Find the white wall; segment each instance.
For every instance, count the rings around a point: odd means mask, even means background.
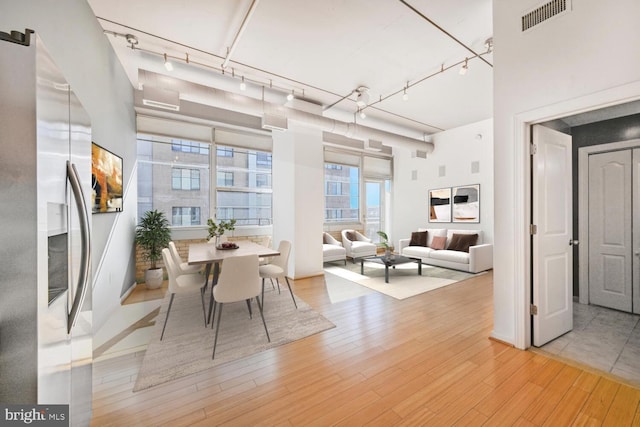
[[[50,53],[91,117],[93,141],[124,158],[125,210],[121,213],[92,215],[92,255],[94,279],[93,310],[94,330],[98,329],[119,305],[121,287],[134,282],[133,229],[135,222],[135,201],[137,197],[137,185],[131,179],[136,157],[135,124],[133,105],[133,89],[87,2],[83,0],[67,0],[54,2],[42,0],[18,1],[0,0],[0,31],[7,32],[14,30],[24,32],[25,28],[30,28],[39,34]]]
[[[483,229],[484,242],[493,243],[493,120],[486,120],[435,134],[433,140],[436,149],[424,159],[411,157],[410,151],[394,148],[393,223],[391,239],[397,247],[399,238],[407,238],[420,227],[467,229]],[[428,191],[432,189],[457,186],[469,184],[480,184],[480,224],[456,223],[428,223]],[[472,173],[471,164],[475,161],[479,162],[479,173]],[[445,166],[445,176],[439,177],[439,166]],[[418,179],[412,180],[412,174],[415,170]]]
[[[272,180],[273,188],[273,247],[276,248],[281,240],[289,240],[293,244],[289,262],[289,276],[295,279],[323,274],[322,242],[324,195],[323,189],[324,169],[322,134],[321,130],[290,122],[287,132],[273,132]]]
[[[495,227],[494,238],[494,327],[492,336],[522,348],[527,345],[528,315],[525,310],[529,293],[529,260],[527,228],[529,219],[529,165],[527,152],[528,136],[526,123],[546,120],[613,103],[639,98],[640,40],[637,19],[640,14],[640,3],[636,0],[620,0],[613,3],[596,0],[572,0],[572,12],[550,19],[524,34],[520,30],[520,16],[542,3],[537,0],[518,1],[494,0],[494,132]]]

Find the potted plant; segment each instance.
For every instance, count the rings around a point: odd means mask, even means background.
[[[215,245],[219,247],[219,240],[222,235],[227,231],[231,231],[235,229],[236,219],[232,219],[228,221],[222,220],[217,224],[213,221],[212,217],[207,220],[208,228],[208,239],[215,237]]]
[[[390,256],[394,248],[389,243],[388,235],[383,231],[377,231],[377,233],[381,240],[380,245],[385,248],[385,256],[388,257]]]
[[[162,286],[163,278],[163,271],[161,267],[157,267],[157,261],[162,258],[162,249],[168,246],[171,239],[170,224],[164,213],[157,210],[146,211],[136,229],[136,234],[135,241],[141,248],[144,259],[150,261],[151,265],[145,272],[145,283],[149,289],[154,289]]]

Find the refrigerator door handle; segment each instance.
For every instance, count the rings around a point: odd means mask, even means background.
[[[81,262],[75,296],[68,318],[67,329],[69,334],[70,333],[80,311],[80,309],[85,298],[88,284],[91,256],[90,235],[88,213],[83,192],[80,183],[79,175],[75,166],[69,161],[67,161],[67,174],[74,196],[79,215],[79,219],[81,232]]]

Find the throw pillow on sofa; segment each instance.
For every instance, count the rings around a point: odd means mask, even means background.
[[[446,236],[434,236],[430,247],[435,250],[441,250],[445,249],[446,240]]]
[[[412,232],[410,241],[409,246],[421,246],[426,247],[427,245],[427,240],[428,232],[426,231],[421,231],[417,232]]]
[[[353,232],[349,231],[345,233],[346,236],[349,241],[357,241],[358,239],[356,234]]]
[[[464,252],[469,252],[469,247],[474,246],[477,242],[478,238],[478,234],[458,234],[454,233],[452,236],[451,241],[449,245],[448,250],[454,250]]]

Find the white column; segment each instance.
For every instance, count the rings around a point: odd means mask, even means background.
[[[289,240],[293,244],[289,262],[289,276],[294,279],[323,274],[322,242],[324,197],[323,184],[324,168],[322,134],[321,130],[305,127],[296,123],[289,122],[289,130],[282,132],[273,132],[272,180],[273,186],[273,245],[275,249],[281,240]]]

